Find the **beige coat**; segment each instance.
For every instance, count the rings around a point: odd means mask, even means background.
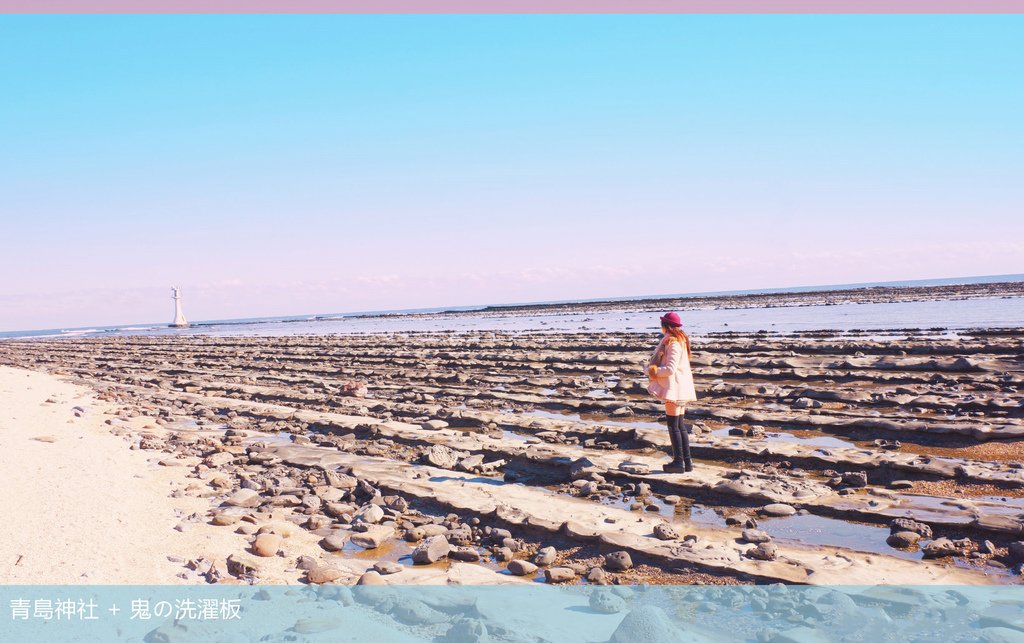
[[[675,340],[670,341],[667,335],[661,341],[647,364],[658,366],[656,376],[650,379],[647,391],[662,401],[669,401],[679,404],[697,400],[689,359],[683,342]]]

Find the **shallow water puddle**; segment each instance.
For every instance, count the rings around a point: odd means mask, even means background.
[[[746,437],[729,435],[730,427],[713,430],[712,435],[723,438],[738,440],[773,442],[778,443],[788,443],[821,448],[859,448],[852,442],[830,436],[816,435],[812,432],[803,432],[810,436],[806,437],[788,432],[765,432],[764,437]]]
[[[847,521],[810,514],[798,515],[776,518],[758,518],[758,528],[776,539],[821,546],[837,546],[859,551],[874,553],[915,560],[924,558],[921,551],[907,551],[891,548],[885,543],[890,533],[890,528]]]

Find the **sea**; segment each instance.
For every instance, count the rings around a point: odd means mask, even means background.
[[[555,304],[623,302],[613,310],[587,312],[519,311],[486,305],[423,309],[392,310],[201,321],[184,328],[171,328],[165,323],[133,324],[85,328],[69,328],[0,332],[0,339],[67,338],[145,335],[269,336],[388,333],[393,332],[461,332],[484,331],[525,332],[653,332],[659,327],[657,312],[631,310],[630,301],[752,294],[812,292],[827,290],[850,290],[874,287],[912,287],[1024,281],[1024,274],[1009,275],[768,289],[538,302],[532,304]],[[926,329],[954,331],[975,328],[1004,328],[1024,326],[1024,297],[1002,297],[882,303],[855,303],[737,308],[718,308],[713,305],[683,311],[684,329],[696,336],[725,331],[794,333],[819,330],[832,331]]]

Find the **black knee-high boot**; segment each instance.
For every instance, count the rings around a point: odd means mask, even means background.
[[[692,464],[689,440],[689,434],[688,427],[683,426],[683,416],[676,416],[676,425],[678,430],[680,442],[680,449],[685,471],[688,472],[692,471]]]
[[[681,461],[681,453],[680,436],[676,428],[676,416],[666,415],[666,422],[672,448],[672,461],[673,463]]]
[[[663,465],[663,470],[667,472],[678,473],[685,472],[684,452],[682,446],[684,437],[680,429],[680,416],[667,416],[669,433],[673,449],[673,458],[671,462]]]

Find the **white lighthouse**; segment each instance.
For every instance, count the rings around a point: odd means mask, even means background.
[[[189,325],[183,313],[181,302],[181,287],[176,286],[172,288],[173,298],[175,305],[175,314],[173,323],[169,326],[174,327],[188,327]]]

